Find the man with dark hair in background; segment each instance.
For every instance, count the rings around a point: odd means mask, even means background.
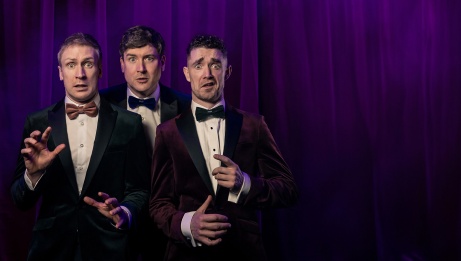
[[[297,201],[298,191],[291,172],[284,160],[262,116],[235,109],[224,100],[224,84],[231,74],[232,69],[227,60],[227,51],[222,40],[215,36],[199,35],[192,40],[187,50],[187,66],[183,69],[185,77],[191,83],[192,97],[191,108],[175,118],[158,126],[154,153],[150,206],[150,215],[169,238],[165,260],[267,260],[259,228],[258,209],[292,206]]]
[[[17,207],[23,210],[32,208],[40,198],[42,200],[34,228],[28,256],[28,260],[127,260],[129,256],[127,251],[128,235],[131,228],[135,227],[141,211],[146,205],[149,197],[149,169],[146,143],[140,116],[113,105],[100,97],[98,91],[98,81],[102,74],[102,54],[99,44],[90,34],[77,33],[68,37],[62,45],[58,54],[59,76],[65,87],[65,97],[54,105],[29,115],[26,120],[23,133],[23,141],[11,190],[12,197]],[[102,198],[102,202],[97,202],[97,198]]]
[[[156,129],[159,124],[174,117],[190,106],[190,95],[183,94],[164,85],[159,82],[166,63],[165,48],[165,43],[160,33],[149,27],[143,26],[134,26],[125,32],[119,45],[120,63],[126,82],[101,91],[101,95],[112,103],[141,115],[148,144],[150,159],[153,151]],[[158,228],[156,228],[149,216],[146,208],[137,230],[138,234],[133,235],[132,247],[137,252],[141,252],[142,260],[162,260],[166,245],[166,238]]]

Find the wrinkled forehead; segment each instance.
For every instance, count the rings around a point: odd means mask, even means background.
[[[190,54],[187,58],[188,63],[193,63],[199,60],[211,62],[209,61],[219,61],[223,64],[227,64],[227,57],[225,57],[223,53],[218,49],[213,49],[201,47],[197,48],[195,48],[191,50]]]
[[[93,58],[95,62],[99,62],[100,55],[98,50],[93,47],[94,46],[79,44],[72,44],[62,48],[61,53],[61,62],[66,59],[70,59],[85,58],[83,59]]]

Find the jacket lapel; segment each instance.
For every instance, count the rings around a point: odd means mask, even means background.
[[[200,145],[197,132],[195,125],[194,118],[191,110],[188,110],[181,115],[176,121],[177,127],[192,160],[200,176],[208,189],[212,195],[216,195],[215,194],[209,175],[205,160]]]
[[[162,123],[170,119],[175,117],[178,113],[178,102],[177,100],[167,88],[169,88],[160,84],[160,98],[161,106],[160,113],[161,121]]]
[[[94,145],[89,164],[85,179],[83,186],[81,195],[84,195],[91,181],[94,176],[109,143],[116,121],[118,113],[112,109],[110,104],[106,100],[101,99],[97,129],[95,138]]]
[[[225,139],[223,155],[231,159],[233,158],[233,154],[235,150],[236,145],[239,139],[242,125],[243,119],[242,115],[238,113],[230,105],[226,111],[226,122]]]
[[[76,180],[71,153],[68,137],[66,123],[66,118],[64,100],[61,100],[55,107],[53,110],[48,112],[48,117],[50,125],[52,128],[50,139],[55,144],[65,144],[66,148],[59,153],[58,156],[65,171],[65,175],[67,176],[72,187],[76,194],[78,194],[77,182]]]

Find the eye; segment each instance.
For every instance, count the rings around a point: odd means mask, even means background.
[[[74,62],[72,62],[67,64],[66,63],[66,67],[70,69],[76,68],[74,67],[76,66]]]
[[[92,62],[85,62],[84,65],[86,68],[92,68],[94,65],[94,63]]]
[[[211,68],[214,69],[221,69],[221,64],[215,63],[216,64],[212,64]]]
[[[156,59],[153,57],[147,57],[146,56],[145,61],[150,62],[152,62]]]
[[[128,61],[132,63],[135,62],[136,62],[136,58],[134,57],[130,57],[129,56]]]
[[[196,69],[201,69],[202,67],[202,65],[200,64],[195,64],[194,67]]]

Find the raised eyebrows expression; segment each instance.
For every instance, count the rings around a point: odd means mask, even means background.
[[[211,58],[211,62],[209,63],[209,67],[215,69],[221,69],[222,67],[222,63],[221,59],[213,58]],[[196,60],[192,63],[192,67],[199,69],[203,67],[204,59],[205,61],[204,57],[203,57]]]
[[[64,63],[65,67],[72,69],[78,64],[78,60],[74,58],[66,58],[65,60],[64,58]],[[93,68],[94,66],[94,58],[92,57],[86,57],[88,58],[84,58],[81,62],[82,65],[87,68]]]
[[[152,62],[158,59],[158,55],[150,54],[142,57],[142,59],[148,62]],[[138,58],[136,55],[132,54],[126,54],[125,56],[127,61],[132,62],[136,62]]]

